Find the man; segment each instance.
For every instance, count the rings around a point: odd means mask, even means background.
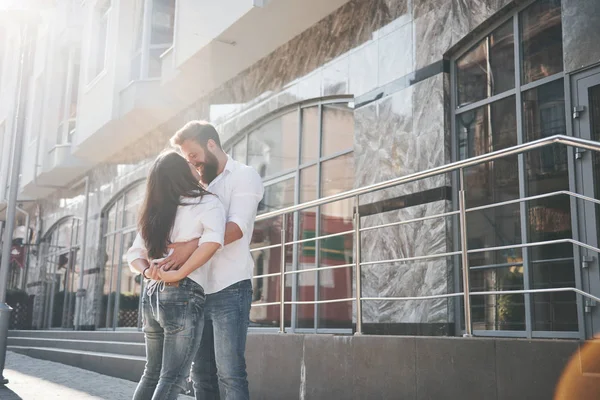
[[[262,198],[264,190],[261,177],[254,169],[230,158],[222,149],[218,133],[212,124],[201,121],[190,121],[171,138],[171,145],[178,147],[189,163],[196,167],[207,190],[220,198],[227,214],[227,221],[223,249],[215,254],[211,266],[199,269],[204,273],[203,285],[206,294],[205,313],[205,324],[200,347],[192,367],[192,375],[196,399],[219,399],[219,384],[227,400],[248,399],[249,395],[245,359],[245,347],[252,295],[251,281],[254,265],[249,249],[258,205]],[[197,239],[185,244],[174,246],[174,253],[161,264],[164,269],[179,268],[197,247]]]

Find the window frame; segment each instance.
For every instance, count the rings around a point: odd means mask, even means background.
[[[86,75],[89,88],[95,84],[106,71],[108,47],[110,27],[110,18],[113,7],[112,0],[97,0],[92,9],[92,18],[89,50],[87,60]],[[100,27],[104,24],[106,25],[103,40],[100,40]],[[98,61],[98,56],[102,50],[103,56],[103,60],[101,68],[99,68]]]
[[[150,76],[150,55],[154,50],[159,50],[160,54],[158,58],[162,62],[162,56],[173,46],[175,34],[176,11],[177,5],[176,0],[169,0],[173,2],[173,33],[170,42],[152,44],[152,31],[153,27],[152,20],[156,0],[140,0],[141,4],[141,27],[139,48],[136,44],[138,32],[134,32],[133,44],[131,49],[130,60],[130,65],[129,82],[161,80],[162,71],[158,76]],[[139,58],[138,70],[136,70],[134,61]],[[137,14],[134,18],[140,18]]]
[[[450,58],[450,108],[447,112],[450,117],[451,141],[451,157],[454,162],[460,159],[460,147],[457,117],[462,114],[493,103],[511,96],[515,96],[516,114],[516,127],[517,145],[525,143],[525,130],[523,124],[523,94],[527,91],[562,79],[564,88],[565,124],[567,135],[572,136],[572,127],[568,118],[571,103],[570,98],[570,81],[564,69],[560,72],[526,84],[522,84],[523,76],[521,13],[539,0],[531,0],[511,10],[510,15],[506,15],[491,23],[488,27],[475,37],[456,49]],[[458,108],[457,61],[483,40],[508,21],[512,21],[514,40],[514,52],[515,74],[514,88]],[[525,331],[491,330],[474,330],[477,336],[495,336],[531,338],[582,338],[585,329],[579,317],[578,331],[544,331],[534,330],[533,294],[524,294]],[[524,289],[532,289],[532,267],[535,262],[530,259],[530,249],[522,248],[523,282]],[[519,198],[527,197],[527,172],[525,154],[520,154],[518,160]],[[464,317],[461,302],[455,300],[455,334],[461,336],[464,332]],[[459,172],[455,171],[452,175],[453,199],[453,209],[458,210]],[[529,228],[527,218],[520,217],[521,243],[529,243]],[[569,153],[568,160],[568,178],[570,190],[574,188],[574,167],[573,158]],[[461,267],[453,268],[453,275],[456,291],[462,291]],[[453,217],[452,237],[460,237],[458,217]],[[520,216],[528,215],[528,202],[519,202]],[[581,313],[581,297],[576,295],[577,312]],[[578,265],[578,252],[574,249],[574,266]],[[453,265],[460,266],[461,262],[458,255],[453,260]],[[577,231],[577,222],[573,222],[572,226],[574,236]],[[454,250],[459,251],[459,244],[455,241]]]
[[[323,157],[323,110],[325,106],[335,104],[348,104],[350,109],[354,110],[354,96],[336,96],[335,98],[317,99],[297,103],[284,107],[261,118],[249,125],[224,143],[223,148],[226,153],[231,155],[234,148],[244,140],[246,149],[245,160],[248,161],[250,134],[270,122],[288,113],[296,112],[298,119],[297,131],[298,147],[295,168],[291,168],[263,177],[263,182],[266,187],[294,177],[294,203],[299,205],[301,198],[301,171],[313,167],[317,167],[316,176],[318,183],[316,187],[316,198],[321,198],[322,190],[322,164],[333,159],[354,153],[354,139],[351,147]],[[302,163],[302,134],[303,110],[312,107],[318,107],[318,146],[317,157],[309,162]],[[297,328],[298,318],[298,305],[292,305],[290,318],[291,324],[285,327],[293,333],[317,333],[346,334],[351,333],[353,329],[339,328],[321,328],[321,323],[319,315],[320,304],[313,304],[314,310],[314,326],[310,328]],[[301,215],[296,211],[293,215],[293,241],[299,240],[301,232],[299,226]],[[291,279],[291,296],[293,301],[298,300],[299,274],[292,274]],[[320,271],[314,271],[314,295],[317,301],[320,297]],[[293,244],[292,270],[297,270],[299,265],[299,244]],[[315,232],[321,232],[321,207],[317,207],[315,214]],[[275,331],[279,328],[265,326],[250,326],[249,330],[262,332],[269,331]],[[321,239],[315,242],[315,265],[319,265]],[[234,159],[239,159],[236,154]]]

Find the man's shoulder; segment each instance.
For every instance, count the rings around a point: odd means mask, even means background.
[[[237,161],[235,167],[231,172],[230,177],[235,180],[240,179],[254,179],[258,178],[258,179],[262,180],[256,169],[252,167]]]

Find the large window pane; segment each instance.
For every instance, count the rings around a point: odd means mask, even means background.
[[[322,163],[321,182],[321,195],[325,197],[344,192],[353,188],[354,180],[354,163],[353,154],[348,154]],[[329,235],[353,230],[353,213],[354,199],[350,198],[321,206],[320,225],[320,235]],[[352,297],[352,267],[329,269],[319,271],[319,300],[330,300]],[[335,266],[352,263],[353,257],[353,236],[351,232],[350,234],[319,240],[319,267]],[[324,303],[318,306],[319,328],[352,328],[352,302]]]
[[[170,45],[173,41],[175,6],[175,0],[153,0],[152,8],[151,27],[151,37],[150,39],[151,45],[166,44]]]
[[[278,303],[281,298],[281,276],[272,276],[262,277],[262,275],[278,273],[281,271],[281,247],[262,250],[252,251],[255,266],[253,284],[253,306],[250,312],[250,325],[254,327],[280,327],[280,304],[268,305],[262,305],[266,303]],[[258,222],[253,233],[251,248],[255,249],[280,244],[281,240],[282,217],[277,217],[272,219]],[[285,263],[285,271],[293,270],[293,246],[286,246]],[[286,241],[291,241],[293,229],[293,217],[289,214],[287,221]],[[292,289],[290,276],[286,277],[285,294],[286,301],[291,300]],[[286,327],[291,319],[291,308],[288,304],[285,308]]]
[[[600,141],[600,84],[589,89],[588,93],[590,105],[590,118],[591,138],[596,141]],[[593,167],[595,191],[595,196],[598,200],[600,197],[600,154],[593,152]],[[596,205],[596,212],[597,220],[596,224],[598,232],[598,236],[600,239],[600,205]]]
[[[318,181],[317,176],[318,169],[316,165],[304,169],[300,171],[300,203],[314,200],[318,198]],[[297,274],[297,300],[302,301],[314,301],[315,297],[316,271]],[[310,239],[316,237],[316,207],[299,211],[299,224],[298,239],[303,240]],[[316,241],[308,241],[303,243],[298,244],[298,269],[300,270],[316,268]],[[303,304],[296,306],[296,323],[298,328],[314,328],[315,304]]]
[[[338,103],[340,104],[323,105],[322,142],[322,157],[327,157],[337,153],[353,149],[354,141],[354,126],[353,109],[346,103]]]
[[[523,93],[523,124],[525,139],[529,141],[558,134],[566,134],[566,125],[563,80],[558,80]],[[569,189],[567,151],[564,146],[554,145],[530,152],[526,156],[526,169],[528,196]],[[561,195],[528,202],[528,233],[530,242],[539,242],[572,238],[572,233],[569,196]],[[573,287],[575,283],[572,243],[562,243],[549,246],[537,246],[530,249],[532,289],[566,286]],[[577,330],[577,319],[576,298],[573,292],[536,294],[532,296],[534,330]]]
[[[460,159],[466,159],[517,145],[516,105],[514,96],[509,97],[457,116],[457,123]],[[490,162],[481,164],[465,169],[467,207],[472,207],[518,198],[519,194],[518,181],[518,168],[517,155]]]
[[[130,232],[124,236],[124,240],[123,251],[121,257],[121,267],[120,271],[121,275],[120,290],[118,322],[118,327],[138,327],[138,322],[139,301],[141,290],[141,275],[133,273],[130,269],[126,260],[126,251],[132,246],[136,233]]]
[[[523,270],[523,261],[520,249],[508,251],[485,252],[474,254],[475,257],[470,258],[471,282],[471,291],[495,291],[524,290]],[[506,294],[504,295],[473,296],[471,300],[473,328],[477,330],[525,330],[525,317],[524,294]],[[503,259],[507,262],[500,264],[490,265],[488,259]],[[490,253],[505,253],[497,256]]]
[[[292,177],[275,183],[265,184],[263,199],[259,204],[258,209],[259,214],[273,211],[294,205],[295,179]]]
[[[247,143],[245,139],[243,139],[233,146],[232,152],[232,156],[235,160],[240,162],[244,164],[246,164]]]
[[[138,211],[143,201],[145,193],[145,185],[141,184],[133,188],[126,193],[125,198],[125,214],[124,227],[132,227],[136,226],[138,214]]]
[[[267,123],[249,134],[249,145],[248,160],[249,164],[256,169],[263,178],[281,173],[281,172],[297,168],[298,140],[298,113],[295,111],[277,118]]]
[[[522,77],[523,83],[528,83],[563,71],[562,35],[561,14],[561,0],[539,0],[521,13],[522,66],[523,64]]]
[[[516,98],[512,96],[457,116],[460,159],[466,159],[517,145]],[[491,162],[479,164],[465,170],[466,203],[468,208],[492,204],[519,198],[518,160],[516,155]],[[471,212],[467,214],[468,249],[477,249],[521,243],[520,215],[518,204]],[[522,284],[522,265],[517,262],[523,261],[519,250],[479,252],[469,255],[473,290],[510,290]],[[523,308],[522,296],[518,298],[502,296],[475,296],[472,300],[474,329],[496,330],[524,329]]]
[[[316,161],[319,156],[319,107],[315,106],[302,109],[302,139],[301,160],[301,164],[303,164]]]
[[[481,100],[488,97],[505,91],[514,88],[514,77],[515,73],[514,62],[514,43],[513,22],[510,20],[497,29],[468,52],[457,60],[457,74],[458,102],[459,106]]]

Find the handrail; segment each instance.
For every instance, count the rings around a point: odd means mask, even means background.
[[[541,242],[473,249],[467,249],[466,213],[560,195],[565,195],[598,204],[600,200],[569,191],[563,190],[470,208],[465,206],[465,184],[464,169],[476,165],[509,156],[520,154],[554,144],[560,144],[600,152],[600,142],[593,141],[562,135],[548,137],[420,172],[359,188],[270,212],[257,216],[256,221],[261,221],[334,202],[354,198],[354,229],[341,232],[286,242],[286,233],[287,217],[281,220],[281,241],[277,244],[258,247],[251,250],[253,252],[279,248],[281,261],[280,272],[271,273],[255,276],[255,278],[280,277],[280,299],[276,302],[252,304],[253,308],[275,305],[280,305],[280,332],[285,333],[285,305],[316,304],[325,304],[352,301],[356,302],[356,334],[362,334],[362,301],[426,300],[459,297],[464,297],[463,304],[465,316],[465,336],[472,336],[470,297],[474,295],[490,295],[523,294],[570,291],[599,302],[600,298],[579,289],[570,287],[539,289],[475,292],[470,292],[468,255],[475,253],[562,243],[567,243],[599,253],[600,249],[570,238]],[[376,191],[459,170],[459,210],[423,217],[361,228],[358,196]],[[407,297],[361,297],[361,266],[449,257],[461,255],[463,291],[436,295]],[[376,261],[361,261],[361,232],[456,215],[460,216],[460,251]],[[350,298],[306,301],[285,301],[285,276],[309,272],[351,267],[355,265],[355,297]],[[313,242],[326,238],[346,235],[354,233],[354,261],[349,264],[337,265],[286,271],[285,247],[308,242]]]
[[[600,152],[600,143],[593,141],[562,135],[556,135],[536,140],[471,158],[451,163],[424,171],[411,174],[355,189],[288,207],[259,215],[256,219],[257,222],[298,211],[338,201],[403,184],[458,170],[464,168],[491,161],[511,155],[516,155],[550,145],[555,144],[563,144],[573,147],[578,147]]]

